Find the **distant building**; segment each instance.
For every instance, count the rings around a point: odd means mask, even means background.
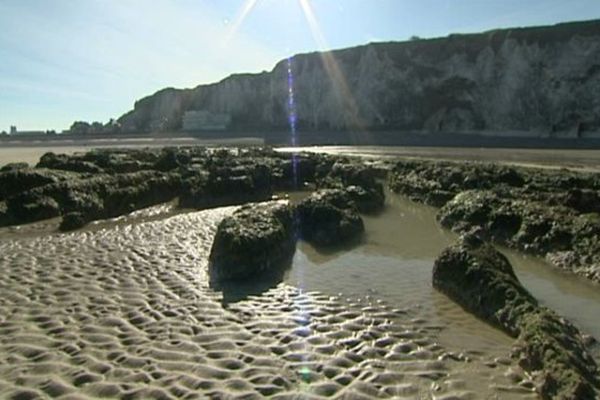
[[[42,136],[46,136],[46,131],[16,131],[18,132],[14,133],[15,136],[30,137]]]
[[[31,137],[44,136],[46,135],[46,131],[21,131],[17,130],[16,126],[11,126],[10,129],[10,135],[12,136]]]
[[[227,129],[231,121],[231,117],[229,114],[221,113],[215,113],[205,110],[194,110],[185,112],[182,119],[182,127],[184,131],[221,131]]]

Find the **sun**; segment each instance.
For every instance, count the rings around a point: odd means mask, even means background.
[[[298,0],[302,10],[307,23],[310,29],[312,36],[320,50],[326,50],[328,47],[327,43],[323,35],[314,12],[312,5],[310,0]]]
[[[337,60],[329,50],[330,48],[320,26],[311,0],[296,0],[299,5],[314,41],[321,53],[320,54],[323,64],[324,69],[334,88],[335,93],[348,111],[352,119],[352,125],[356,127],[360,131],[364,130],[364,124],[359,117],[357,102],[352,93],[345,75]],[[245,0],[242,5],[230,30],[226,40],[229,41],[236,33],[239,28],[254,9],[259,0]],[[293,79],[291,68],[291,57],[288,61],[288,72]]]
[[[255,7],[259,0],[245,0],[242,5],[230,27],[229,31],[226,38],[226,42],[230,42],[230,39],[234,37],[242,24]]]
[[[309,26],[313,38],[320,49],[324,51],[327,47],[327,44],[322,34],[310,0],[296,0],[298,3],[302,11],[306,21]],[[233,21],[230,26],[225,42],[229,42],[237,33],[245,21],[255,8],[259,1],[260,0],[244,0]]]

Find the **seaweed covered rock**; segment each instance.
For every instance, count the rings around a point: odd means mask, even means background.
[[[29,164],[25,162],[12,162],[14,163],[9,163],[5,165],[0,168],[0,172],[4,172],[11,171],[19,170],[29,168]]]
[[[92,220],[89,216],[83,213],[79,212],[70,212],[62,216],[61,222],[59,226],[59,230],[63,231],[63,232],[75,230],[83,227],[87,224]]]
[[[413,161],[399,161],[390,174],[389,184],[392,191],[403,194],[414,200],[437,207],[441,207],[462,191],[471,190],[487,190],[499,187],[519,188],[524,186],[527,181],[523,173],[515,168],[501,165],[476,163],[466,163],[417,160]]]
[[[521,211],[512,206],[511,200],[500,197],[496,192],[485,190],[468,190],[460,193],[444,205],[437,214],[437,218],[442,225],[459,233],[469,232],[474,227],[481,228],[485,236],[494,239],[505,242],[518,233],[521,227],[522,221]]]
[[[316,156],[305,154],[290,154],[288,159],[280,160],[274,172],[274,184],[279,189],[289,189],[294,190],[304,187],[305,183],[314,181],[315,175],[317,169],[318,163]]]
[[[61,229],[68,230],[79,227],[89,221],[116,216],[179,197],[180,206],[200,209],[268,200],[272,197],[274,188],[296,188],[298,184],[313,183],[318,170],[327,174],[333,164],[332,157],[313,154],[284,154],[268,148],[228,149],[208,149],[201,147],[170,147],[161,149],[156,148],[136,149],[98,149],[86,153],[64,154],[45,153],[35,168],[7,168],[0,173],[0,200],[5,202],[0,225],[6,225],[37,221],[51,215],[56,217],[56,208],[44,206],[53,205],[42,199],[52,199],[58,206],[58,215],[65,216]],[[358,202],[373,207],[364,191],[356,191],[355,196]]]
[[[491,246],[472,234],[467,234],[456,244],[444,250],[435,262],[433,273],[433,286],[447,295],[467,310],[512,336],[517,338],[514,355],[518,360],[520,366],[531,373],[537,383],[537,390],[543,399],[593,399],[598,395],[599,384],[596,365],[593,358],[588,354],[581,333],[573,325],[561,318],[552,311],[539,305],[534,297],[520,284],[508,260]]]
[[[381,186],[367,189],[361,186],[352,185],[345,188],[345,191],[355,204],[359,212],[364,213],[375,213],[383,209],[385,201],[385,196],[383,192],[383,188]]]
[[[381,177],[381,171],[377,169],[360,162],[343,162],[339,161],[334,163],[329,174],[330,178],[339,178],[345,186],[352,185],[361,186],[367,188],[376,186],[377,182],[377,179]]]
[[[53,171],[45,169],[21,168],[12,168],[0,172],[0,200],[4,200],[23,192],[38,187],[77,177],[74,175],[57,171]]]
[[[134,173],[92,178],[88,183],[72,184],[67,188],[63,188],[55,193],[61,200],[63,220],[59,228],[64,231],[80,228],[89,222],[100,219],[111,218],[126,214],[136,210],[170,201],[177,196],[181,183],[179,175],[170,173],[163,173],[151,171],[142,171]]]
[[[344,189],[348,195],[354,202],[360,213],[373,213],[383,209],[385,201],[385,197],[383,185],[379,182],[385,171],[384,169],[371,166],[355,162],[340,162],[333,163],[329,172],[317,181],[319,188],[338,189]]]
[[[552,252],[569,250],[573,249],[574,240],[573,229],[573,223],[576,217],[573,213],[563,207],[558,206],[548,206],[533,202],[514,201],[513,208],[519,210],[522,217],[522,223],[519,230],[513,239],[515,246],[524,250],[541,255],[545,255]]]
[[[554,265],[600,283],[600,215],[596,213],[577,214],[575,210],[567,206],[548,204],[536,199],[522,198],[496,190],[468,190],[460,193],[438,211],[437,218],[443,226],[461,234],[476,228],[480,230],[482,237],[500,244],[545,257]]]
[[[583,213],[600,212],[600,195],[597,191],[588,189],[572,189],[567,192],[565,200],[565,205],[572,208],[578,212]]]
[[[6,202],[0,201],[0,227],[10,225],[10,215],[8,214]]]
[[[318,246],[332,246],[345,244],[357,240],[364,231],[364,224],[354,203],[346,191],[338,189],[324,189],[316,192],[298,204],[297,210],[300,226],[300,234],[303,239]]]
[[[176,174],[155,172],[151,173],[138,172],[133,174],[130,178],[136,180],[136,184],[127,184],[119,179],[115,179],[115,187],[107,191],[103,197],[103,211],[104,216],[109,218],[121,215],[143,208],[169,201],[175,198],[178,194],[181,183],[180,177]],[[125,178],[127,175],[120,175],[119,178]],[[138,181],[144,175],[146,179]]]
[[[181,184],[179,175],[152,171],[143,171],[135,173],[110,175],[102,174],[87,178],[81,177],[47,184],[24,191],[9,198],[6,202],[8,219],[8,224],[18,224],[38,221],[74,212],[78,213],[87,222],[97,219],[115,217],[139,209],[171,200],[178,195]],[[77,226],[65,222],[64,227]]]
[[[292,208],[286,203],[276,202],[274,203],[248,205],[241,208],[231,216],[226,218],[219,224],[209,258],[209,274],[212,282],[258,278],[264,275],[279,274],[287,268],[295,251],[295,228]]]
[[[470,233],[462,236],[458,243],[444,250],[435,262],[433,272],[433,286],[447,295],[466,309],[495,326],[508,331],[513,336],[518,335],[518,318],[537,307],[537,302],[520,284],[511,266],[506,258],[474,233]],[[509,309],[511,299],[516,300],[517,307]]]
[[[435,164],[425,164],[433,170],[425,167],[422,163],[406,161],[408,162],[399,162],[393,169],[389,177],[389,186],[392,191],[406,196],[412,200],[438,207],[442,206],[457,194],[458,183],[462,181],[462,175],[456,171],[447,171],[442,175],[447,178],[443,181],[435,180],[441,176],[438,172]]]
[[[112,174],[121,173],[130,173],[145,170],[150,170],[154,168],[159,156],[156,155],[156,151],[147,149],[143,150],[130,149],[126,150],[112,149],[96,149],[79,156],[80,160],[89,162],[100,167],[105,171]]]
[[[102,168],[91,162],[84,160],[79,157],[62,154],[56,154],[52,152],[48,152],[43,155],[36,166],[38,168],[45,168],[50,169],[70,171],[84,173],[101,173],[105,171]]]
[[[334,162],[333,157],[328,155],[304,152],[296,153],[291,153],[271,151],[256,148],[251,150],[252,154],[263,161],[268,161],[271,167],[272,173],[272,183],[275,190],[297,190],[303,188],[329,173]],[[250,153],[246,149],[244,153]]]
[[[46,168],[56,170],[62,170],[96,174],[101,173],[115,174],[136,172],[144,170],[154,170],[168,172],[187,164],[191,161],[193,154],[199,154],[199,149],[166,147],[161,149],[156,148],[136,149],[95,149],[86,153],[64,154],[55,154],[51,152],[44,154],[37,165],[38,168]]]
[[[180,201],[180,206],[201,209],[232,205],[237,205],[249,202],[269,200],[272,195],[270,172],[267,166],[260,164],[252,164],[238,168],[224,167],[212,167],[210,171],[199,170],[184,180]]]
[[[36,193],[29,196],[9,199],[7,203],[7,211],[10,223],[17,222],[20,224],[34,222],[57,217],[60,215],[60,207],[57,201],[51,197]]]

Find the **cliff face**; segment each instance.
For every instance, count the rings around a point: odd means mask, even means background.
[[[445,38],[371,44],[332,52],[297,55],[291,59],[298,127],[305,131],[362,129],[437,132],[530,132],[541,135],[583,135],[600,129],[600,20],[544,27],[498,30],[479,34],[451,35]],[[231,115],[233,130],[285,130],[288,124],[288,62],[284,59],[269,73],[232,76],[218,83],[184,90],[166,89],[136,102],[133,110],[119,119],[125,130],[150,131],[179,130],[184,111],[204,109]]]

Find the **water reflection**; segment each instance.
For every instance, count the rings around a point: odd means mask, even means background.
[[[308,290],[314,290],[329,294],[340,294],[350,297],[361,297],[372,296],[385,301],[395,308],[412,310],[424,329],[440,329],[439,340],[445,345],[459,349],[466,348],[484,351],[508,346],[512,339],[465,311],[431,286],[432,267],[435,259],[443,249],[455,241],[458,236],[441,228],[435,220],[436,209],[415,203],[399,196],[388,194],[386,208],[380,216],[363,216],[366,230],[363,243],[346,251],[329,253],[316,250],[311,245],[304,243],[299,244],[291,269],[285,280],[289,284]],[[585,332],[600,338],[600,292],[595,285],[549,266],[543,260],[504,250],[523,284],[543,304],[548,306],[575,323]]]
[[[569,319],[577,325],[585,332],[590,334],[600,339],[600,286],[583,278],[549,265],[545,260],[522,254],[506,249],[501,249],[512,264],[519,279],[526,288],[538,299],[540,303],[556,311]]]

